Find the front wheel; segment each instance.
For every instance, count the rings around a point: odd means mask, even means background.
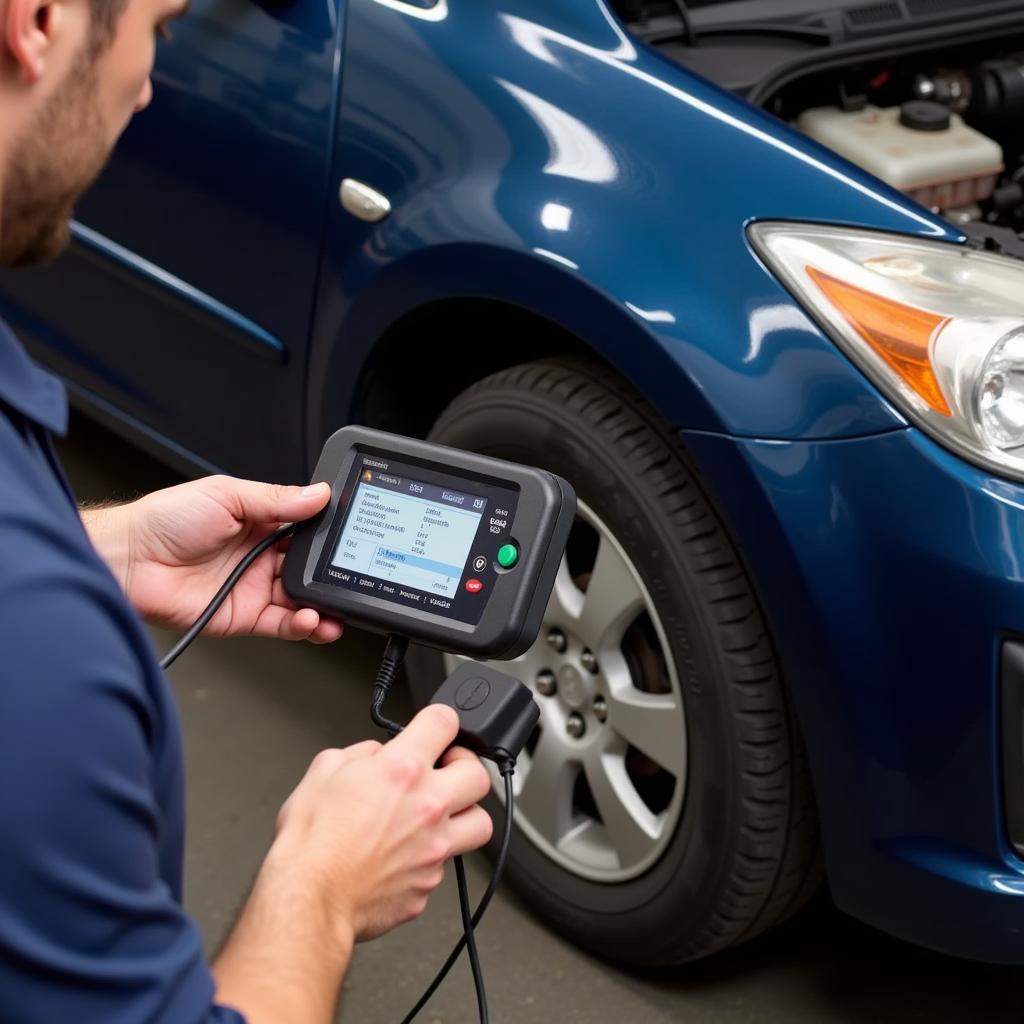
[[[820,877],[816,821],[800,738],[752,587],[731,539],[676,438],[648,405],[611,372],[584,359],[532,363],[495,374],[472,387],[449,406],[430,435],[433,441],[546,468],[572,481],[579,498],[578,513],[538,640],[518,660],[495,664],[530,685],[542,710],[539,724],[518,763],[515,780],[517,822],[507,878],[538,913],[575,942],[609,958],[645,966],[684,962],[744,941],[795,911],[813,892]],[[420,648],[411,654],[410,675],[415,695],[424,700],[456,662]]]

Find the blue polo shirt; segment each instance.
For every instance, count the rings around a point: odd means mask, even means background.
[[[63,385],[33,363],[9,330],[0,323],[0,1020],[7,1024],[140,1024],[144,1022],[242,1022],[237,1012],[213,1005],[213,984],[197,929],[181,908],[184,819],[184,779],[180,730],[175,702],[144,627],[88,539],[47,435],[67,431],[67,401]]]

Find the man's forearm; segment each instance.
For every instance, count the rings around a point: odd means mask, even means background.
[[[315,878],[298,867],[298,854],[292,857],[276,843],[265,862],[251,894],[227,942],[212,968],[217,987],[216,1002],[239,1010],[250,1024],[328,1024],[333,1018],[341,984],[351,958],[354,940],[351,930],[331,914]]]
[[[80,517],[93,546],[111,571],[123,590],[127,593],[132,544],[132,533],[130,517],[126,512],[128,504],[93,504],[79,506]]]

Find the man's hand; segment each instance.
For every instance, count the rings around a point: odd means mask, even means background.
[[[304,488],[260,483],[223,476],[213,476],[151,493],[127,505],[83,511],[82,518],[93,542],[118,579],[134,608],[151,623],[180,630],[191,626],[237,563],[248,550],[284,523],[306,519],[320,511],[329,501],[330,488],[323,483]],[[264,552],[246,572],[205,630],[210,635],[250,634],[324,643],[336,640],[342,633],[341,623],[309,608],[297,608],[284,592],[280,576],[285,546],[281,545]]]
[[[272,855],[303,868],[321,881],[323,906],[331,908],[337,921],[351,931],[356,941],[374,938],[419,915],[426,908],[427,898],[443,879],[443,864],[454,855],[474,850],[490,840],[492,827],[488,814],[475,805],[490,789],[490,778],[477,756],[459,747],[448,752],[440,768],[434,767],[458,733],[458,715],[449,707],[432,704],[419,713],[404,731],[384,746],[370,741],[347,749],[322,751],[279,813],[278,832]]]
[[[252,1024],[286,1021],[327,1022],[332,1016],[339,985],[355,942],[376,937],[423,912],[430,893],[440,884],[446,859],[485,845],[492,833],[490,817],[475,804],[489,791],[489,776],[474,754],[454,748],[444,756],[441,767],[433,767],[458,733],[458,717],[452,709],[433,704],[419,713],[401,734],[384,746],[371,742],[320,753],[279,814],[277,835],[241,917],[214,968],[218,1001],[239,1008]]]

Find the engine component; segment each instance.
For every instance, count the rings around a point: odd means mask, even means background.
[[[1016,121],[1024,116],[1024,57],[1019,55],[1014,57],[985,61],[974,69],[972,75],[973,85],[970,115],[985,120]]]
[[[954,112],[967,115],[968,120],[990,122],[1019,120],[1024,114],[1024,54],[987,60],[963,70],[945,70],[934,73],[916,75],[912,88],[915,99],[939,102]]]
[[[912,101],[902,107],[881,108],[867,104],[861,111],[844,111],[837,107],[823,107],[806,110],[797,121],[798,129],[930,208],[942,210],[968,206],[989,199],[1004,168],[1002,149],[996,142],[965,124],[962,118],[936,102]]]
[[[963,71],[948,71],[932,75],[922,74],[915,77],[913,84],[913,93],[917,99],[940,103],[957,113],[963,114],[970,105],[973,93],[971,78]]]
[[[952,126],[951,114],[948,108],[937,102],[918,100],[905,102],[900,109],[899,124],[915,131],[938,132],[946,131]]]

